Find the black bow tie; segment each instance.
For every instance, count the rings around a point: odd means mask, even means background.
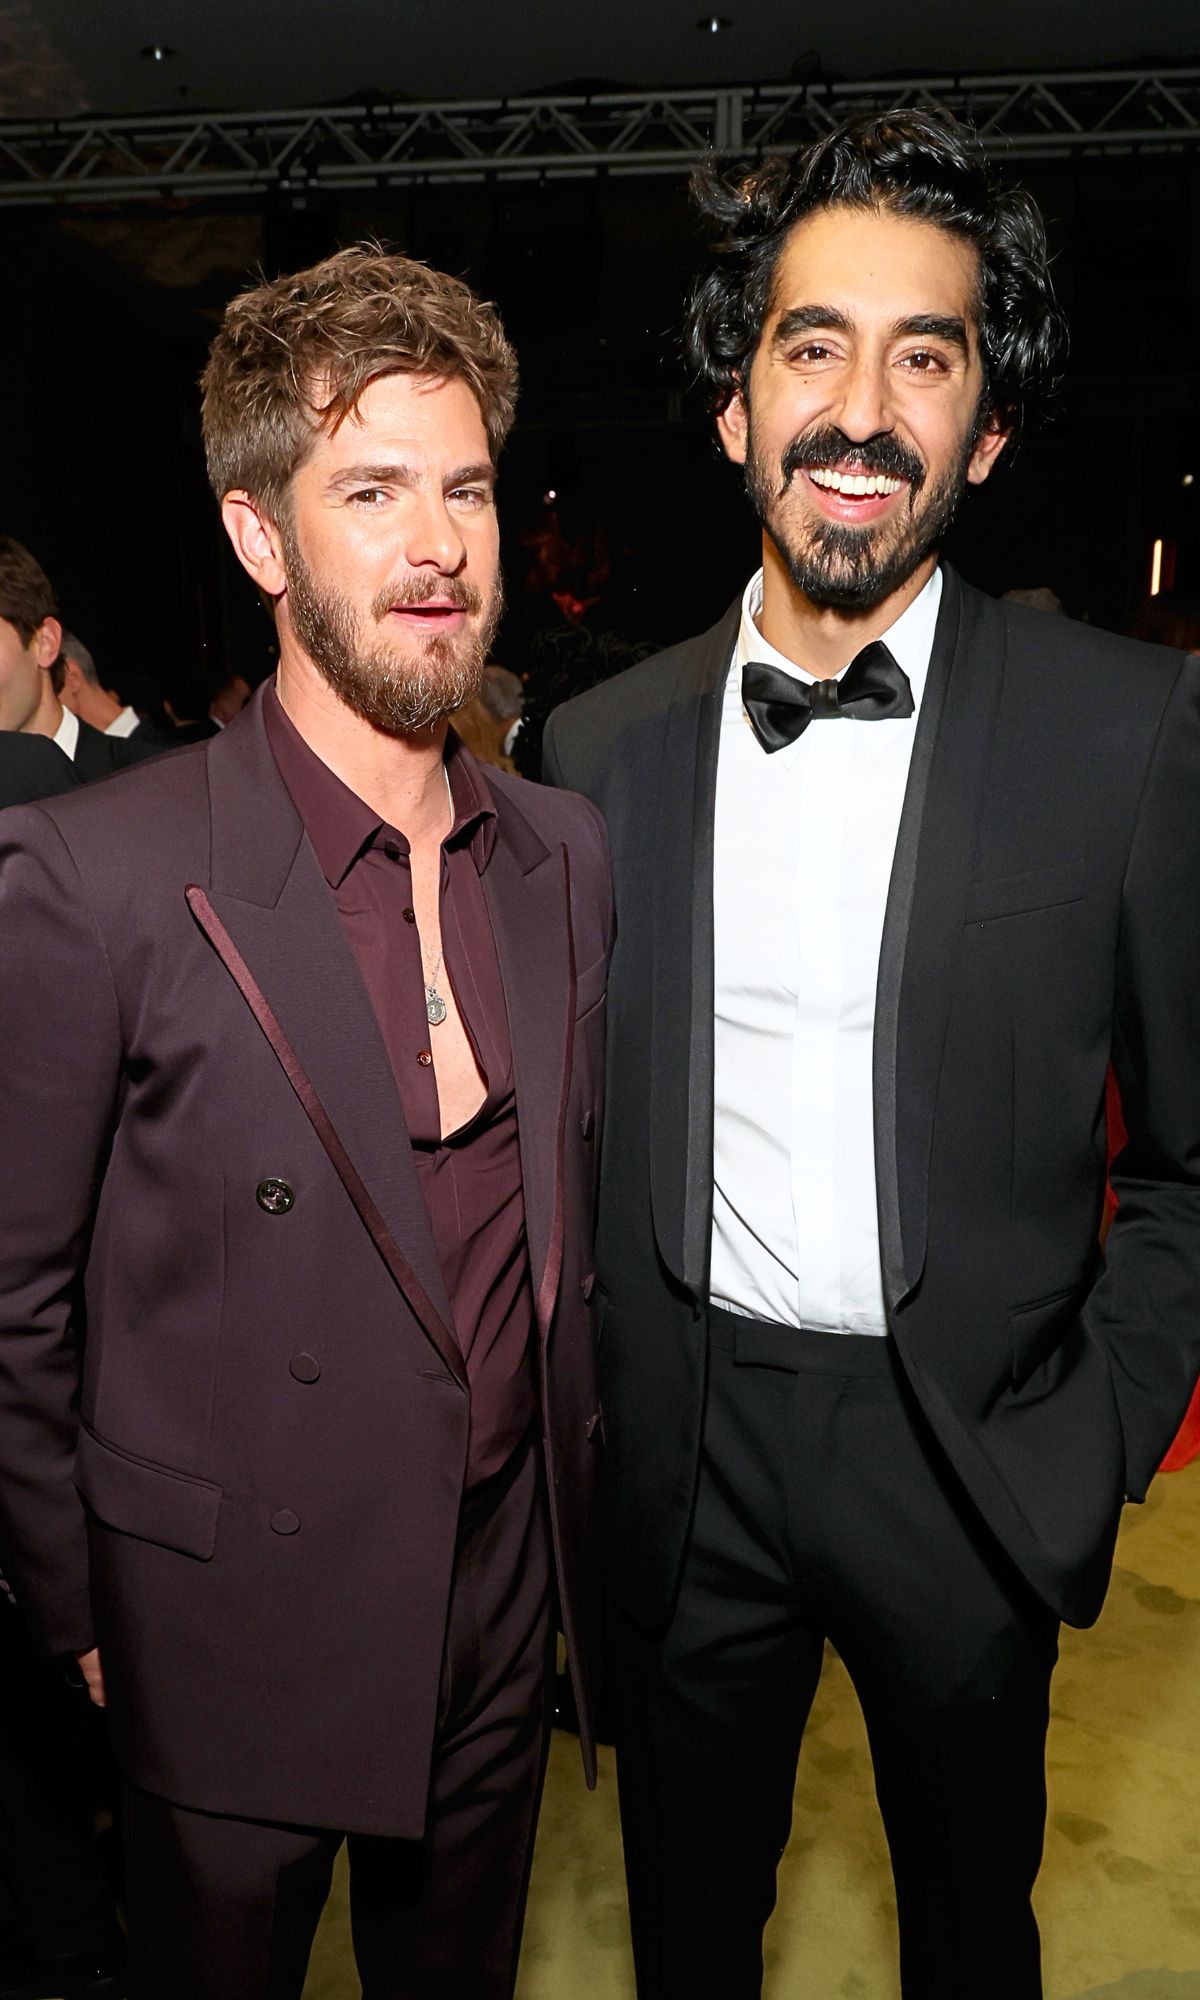
[[[770,665],[750,661],[742,670],[742,701],[758,741],[768,755],[796,740],[813,720],[842,717],[866,721],[908,717],[915,712],[909,679],[882,641],[874,641],[859,652],[839,680],[828,679],[805,683]]]

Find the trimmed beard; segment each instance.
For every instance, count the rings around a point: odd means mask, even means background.
[[[397,605],[420,605],[435,597],[449,601],[479,623],[457,635],[433,633],[409,653],[381,642],[371,645],[364,636],[362,621],[345,595],[319,584],[300,551],[293,524],[280,524],[290,620],[299,643],[333,691],[351,710],[380,731],[396,736],[427,732],[479,693],[484,668],[504,604],[500,574],[486,603],[477,587],[461,578],[420,574],[409,578],[402,590],[388,589],[378,594],[369,610],[376,625]]]
[[[825,426],[802,435],[782,455],[780,487],[772,485],[765,462],[756,449],[752,416],[745,469],[746,490],[758,519],[780,554],[794,587],[815,606],[851,614],[875,608],[899,590],[943,541],[967,489],[969,465],[985,421],[982,407],[949,470],[919,506],[927,471],[914,451],[888,435],[856,445],[839,431]],[[789,541],[779,514],[796,471],[846,461],[861,473],[904,477],[909,485],[907,518],[888,547],[878,548],[882,524],[859,527],[825,520],[801,529],[807,537],[804,547]]]

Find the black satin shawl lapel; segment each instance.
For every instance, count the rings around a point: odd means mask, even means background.
[[[722,696],[737,637],[740,600],[714,629],[697,641],[680,670],[676,693],[666,712],[662,741],[657,829],[651,861],[656,881],[653,951],[653,1000],[650,1129],[651,1191],[657,1241],[666,1265],[698,1298],[707,1291],[712,1205],[714,1023],[713,902],[713,835]]]
[[[964,589],[953,571],[944,567],[942,598],[926,687],[922,699],[887,901],[877,988],[873,1057],[877,1197],[885,1296],[893,1311],[919,1282],[925,1261],[928,1219],[928,1181],[934,1102],[957,965],[994,723],[1003,680],[1004,630],[988,599]]]

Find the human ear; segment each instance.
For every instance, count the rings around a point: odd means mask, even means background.
[[[278,598],[286,589],[286,576],[282,556],[282,540],[278,527],[264,512],[248,492],[238,489],[225,494],[221,504],[222,520],[237,557],[256,585],[272,599]]]
[[[61,651],[63,629],[60,621],[48,616],[35,630],[32,643],[38,667],[48,670],[53,667]]]
[[[717,428],[722,446],[728,458],[735,463],[742,464],[747,460],[749,413],[743,389],[739,386],[717,416]]]
[[[1011,423],[1006,423],[999,410],[993,410],[977,439],[968,464],[967,477],[970,484],[983,484],[989,476],[1003,450],[1010,441],[1012,430]]]

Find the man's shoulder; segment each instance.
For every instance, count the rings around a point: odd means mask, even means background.
[[[534,783],[518,775],[488,767],[487,780],[502,827],[516,815],[524,819],[546,846],[565,845],[571,853],[602,854],[604,847],[603,823],[595,806],[586,798],[574,792]]]
[[[675,706],[701,695],[721,664],[732,657],[740,611],[740,598],[711,628],[656,653],[562,704],[552,712],[547,725],[547,736],[556,754],[572,762],[581,757],[586,765],[597,755],[607,760],[617,741],[658,725]]]
[[[79,861],[105,856],[110,863],[120,856],[148,871],[170,843],[172,831],[189,828],[207,815],[207,786],[203,744],[154,759],[137,761],[106,776],[63,793],[9,809],[3,816],[4,831],[38,846],[52,830]]]
[[[1006,660],[1012,667],[1027,662],[1038,672],[1067,674],[1093,689],[1096,704],[1108,699],[1144,704],[1148,701],[1167,701],[1187,657],[1172,649],[1125,637],[1081,621],[1003,599],[998,600],[964,586],[989,617],[1001,619],[1005,628]]]

